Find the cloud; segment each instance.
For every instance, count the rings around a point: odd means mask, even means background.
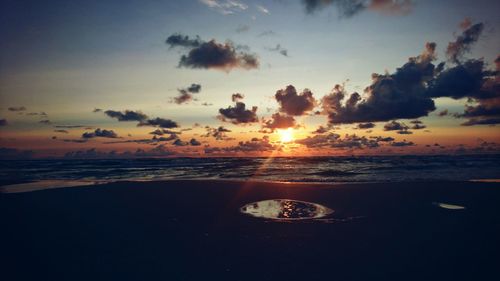
[[[361,0],[301,0],[307,13],[311,14],[317,11],[322,10],[330,6],[335,7],[341,17],[351,17],[365,10],[369,10],[388,15],[405,15],[411,12],[413,7],[413,1],[409,0],[373,0],[369,1]]]
[[[185,146],[189,145],[189,142],[185,142],[179,139],[176,139],[172,144],[176,146]]]
[[[200,146],[201,144],[202,143],[197,140],[193,138],[189,141],[189,142],[191,146]]]
[[[409,131],[409,127],[406,124],[397,122],[398,121],[392,121],[390,122],[385,124],[384,127],[384,131],[397,131],[398,134],[413,134],[411,133],[413,132]],[[425,126],[424,127],[425,129]]]
[[[265,136],[261,139],[257,138],[253,138],[249,141],[242,141],[237,144],[239,145],[227,147],[222,148],[222,151],[227,152],[234,153],[243,152],[241,153],[263,152],[267,152],[275,150],[279,149],[278,148],[278,146],[271,144],[268,136]]]
[[[234,93],[236,94],[232,94],[232,100],[233,102],[237,102],[243,99],[244,99],[244,95],[239,93]]]
[[[213,137],[217,140],[228,140],[232,139],[225,134],[232,131],[222,126],[217,127],[219,128],[214,128],[207,126],[204,128],[208,131],[207,132],[203,137],[208,137],[212,136]]]
[[[446,54],[449,60],[455,63],[459,63],[463,57],[464,54],[470,51],[472,45],[477,42],[480,36],[484,29],[484,23],[479,23],[472,25],[470,20],[466,19],[461,25],[464,29],[461,35],[457,36],[456,40],[454,42],[450,42],[446,50]]]
[[[218,43],[214,40],[206,42],[199,39],[189,39],[189,37],[178,34],[175,34],[166,39],[166,43],[172,47],[181,46],[189,49],[189,51],[186,55],[182,55],[179,62],[179,67],[209,69],[218,69],[226,71],[229,71],[235,68],[249,69],[258,68],[259,66],[259,62],[257,56],[248,52],[240,51],[241,47],[235,46],[232,42],[228,41],[224,43]],[[171,39],[174,38],[182,38],[180,39]]]
[[[82,134],[82,138],[86,139],[98,137],[107,138],[118,138],[118,136],[113,130],[109,130],[97,128],[94,132],[86,132]]]
[[[300,116],[305,114],[313,109],[316,104],[316,100],[314,99],[313,94],[310,90],[304,89],[302,93],[298,94],[294,86],[290,85],[285,88],[286,89],[281,89],[276,92],[275,97],[280,105],[280,111],[288,114],[294,116]]]
[[[218,117],[220,120],[230,122],[234,124],[242,124],[258,122],[258,118],[256,114],[257,110],[257,106],[253,106],[251,110],[246,109],[245,103],[241,102],[236,102],[234,107],[230,106],[224,109],[224,108],[219,109],[220,114]]]
[[[330,124],[369,122],[387,121],[395,119],[408,119],[426,116],[435,109],[434,101],[426,94],[427,88],[427,84],[432,78],[436,67],[430,62],[435,59],[435,43],[427,43],[426,48],[422,54],[416,57],[410,58],[408,62],[398,69],[392,74],[372,74],[372,84],[365,88],[366,99],[362,99],[360,94],[355,92],[345,99],[347,95],[342,85],[336,85],[329,95],[326,95],[322,100],[323,112],[327,114],[329,119]]]
[[[268,15],[270,14],[270,11],[265,7],[261,5],[256,5],[257,10],[262,13]]]
[[[449,113],[448,109],[447,109],[440,111],[438,114],[439,117],[443,117],[448,115]]]
[[[68,129],[79,128],[89,128],[89,126],[83,125],[56,125],[53,127],[58,128]]]
[[[104,111],[103,110],[99,108],[93,108],[95,109],[91,112],[96,113]]]
[[[180,126],[176,123],[176,122],[169,119],[167,119],[156,117],[158,118],[148,119],[140,122],[137,126],[156,126],[162,128],[168,128],[166,129],[172,128],[176,128]]]
[[[411,141],[409,142],[405,140],[404,140],[400,142],[393,142],[392,141],[391,146],[398,147],[412,146],[416,145],[412,142]]]
[[[75,159],[106,159],[111,158],[115,159],[130,158],[158,157],[174,156],[173,155],[177,154],[163,145],[159,145],[149,150],[138,149],[134,152],[127,151],[120,153],[115,151],[105,152],[96,150],[96,148],[92,148],[87,150],[72,151],[65,154],[64,158]]]
[[[138,121],[140,122],[145,120],[149,117],[147,115],[139,111],[125,110],[124,112],[111,110],[106,110],[104,113],[108,116],[112,118],[116,118],[117,120],[121,122],[132,121]]]
[[[6,119],[0,119],[0,126],[4,126],[8,125],[8,123]]]
[[[411,129],[416,130],[424,129],[426,128],[426,124],[425,126],[422,121],[418,120],[413,120],[409,122],[413,124],[413,127],[412,125]]]
[[[264,122],[263,127],[266,128],[270,129],[273,131],[276,129],[284,129],[297,126],[296,125],[295,120],[293,116],[283,115],[278,112],[272,115],[271,119]]]
[[[288,57],[288,50],[284,48],[279,44],[277,44],[276,47],[272,48],[265,48],[268,50],[273,52],[277,52],[286,57]]]
[[[248,9],[247,5],[239,1],[235,0],[198,0],[202,3],[212,9],[224,15],[230,15],[239,12],[244,11]]]
[[[201,89],[201,85],[200,84],[196,84],[192,83],[189,87],[180,89],[178,89],[179,95],[173,99],[174,103],[179,104],[186,103],[194,99],[192,94],[200,93]]]
[[[371,122],[366,122],[368,123],[362,123],[358,124],[357,128],[360,129],[370,129],[375,127],[375,124]]]
[[[24,106],[16,106],[12,107],[8,107],[8,110],[11,111],[15,112],[26,111],[26,107]]]
[[[67,134],[70,133],[66,130],[60,129],[56,129],[58,130],[54,130],[54,132],[59,133]]]
[[[316,134],[323,134],[327,132],[328,132],[329,129],[323,126],[319,126],[316,130],[311,133]]]
[[[49,120],[42,120],[38,122],[42,124],[49,125],[53,123]]]
[[[384,142],[382,137],[377,138],[373,138],[361,137],[354,134],[352,135],[347,134],[342,138],[339,134],[331,133],[328,134],[320,135],[316,135],[312,137],[308,136],[308,137],[304,139],[297,140],[294,142],[303,145],[309,148],[322,148],[327,147],[341,149],[355,149],[372,148],[376,148],[380,146],[378,142]]]
[[[264,31],[257,35],[257,37],[263,37],[272,36],[276,36],[276,33],[274,31],[270,30],[265,30],[267,31]]]

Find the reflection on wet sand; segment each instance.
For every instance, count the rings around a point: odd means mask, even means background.
[[[256,217],[277,220],[295,220],[316,219],[325,217],[333,213],[334,211],[324,206],[314,203],[302,201],[285,199],[274,199],[272,200],[267,200],[251,203],[241,207],[240,211],[245,214]]]

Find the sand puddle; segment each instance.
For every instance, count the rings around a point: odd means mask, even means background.
[[[240,208],[241,213],[255,217],[280,221],[312,220],[323,218],[335,212],[329,208],[316,203],[295,200],[283,199],[273,199],[271,200],[267,200],[255,202],[247,204]]]

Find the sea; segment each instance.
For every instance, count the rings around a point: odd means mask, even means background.
[[[460,181],[484,181],[500,179],[500,155],[435,155],[431,156],[367,156],[345,157],[285,157],[263,158],[179,158],[119,159],[49,159],[27,160],[8,160],[0,161],[0,185],[22,182],[51,181],[93,181],[97,182],[124,181],[154,181],[180,179],[211,180],[247,180],[289,182],[322,182],[326,183],[371,182]]]

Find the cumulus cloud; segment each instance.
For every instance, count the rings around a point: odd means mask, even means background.
[[[261,152],[267,152],[272,151],[278,149],[278,146],[271,144],[268,136],[264,136],[262,139],[258,138],[253,138],[249,141],[242,141],[237,144],[239,145],[227,147],[222,148],[222,151],[227,152],[236,153],[240,152],[244,153]]]
[[[124,111],[107,110],[103,112],[108,116],[112,118],[114,118],[121,122],[126,121],[142,121],[147,120],[148,116],[140,111],[124,110],[126,111]]]
[[[191,39],[187,36],[175,34],[167,38],[166,43],[172,47],[180,46],[189,49],[188,53],[181,56],[179,63],[179,67],[208,69],[220,69],[225,71],[229,71],[235,68],[249,69],[258,68],[259,62],[256,55],[243,51],[238,46],[234,46],[232,42],[228,41],[224,43],[219,43],[214,40],[207,41],[201,41],[198,37],[195,39]]]
[[[364,0],[301,0],[306,10],[306,12],[310,14],[328,7],[330,6],[335,7],[341,17],[351,17],[365,10],[376,11],[383,14],[394,15],[404,15],[410,13],[413,7],[413,1],[409,0],[372,0],[368,1]]]
[[[303,90],[299,95],[294,86],[290,85],[285,88],[286,89],[281,89],[276,92],[275,97],[280,105],[280,111],[293,116],[300,116],[305,114],[312,110],[316,106],[316,101],[311,91],[307,89]]]
[[[118,159],[125,158],[133,158],[156,157],[161,157],[172,156],[176,154],[174,151],[172,151],[163,145],[159,145],[149,150],[139,149],[134,152],[127,151],[123,152],[109,151],[111,152],[99,151],[95,148],[93,148],[86,150],[82,150],[67,152],[63,158],[76,159],[103,159],[114,158]]]
[[[484,29],[484,23],[478,23],[473,25],[468,18],[460,25],[464,30],[456,39],[455,41],[449,43],[448,48],[447,46],[446,54],[450,61],[455,63],[459,63],[463,57],[464,54],[470,51],[472,45],[477,42]]]
[[[371,122],[366,122],[368,123],[362,123],[358,124],[357,128],[360,129],[370,129],[375,127],[375,124]]]
[[[97,128],[94,132],[86,132],[82,134],[82,138],[86,139],[98,137],[107,138],[118,138],[118,136],[113,130],[109,130]]]
[[[189,141],[189,142],[191,146],[200,146],[201,144],[202,143],[197,140],[193,138]]]
[[[426,124],[425,126],[422,121],[418,120],[413,120],[409,122],[413,124],[413,127],[412,125],[411,129],[416,130],[424,129],[426,128]]]
[[[253,106],[251,110],[247,109],[245,103],[241,102],[236,102],[234,107],[230,106],[227,108],[222,108],[218,110],[220,114],[218,117],[220,120],[230,122],[234,124],[244,124],[258,122],[258,118],[256,114],[257,110],[257,106]]]
[[[303,145],[309,148],[323,148],[327,147],[341,149],[355,149],[372,148],[376,148],[380,146],[379,144],[382,140],[375,138],[370,138],[358,136],[354,134],[352,135],[346,134],[343,138],[339,134],[333,133],[329,133],[329,134],[310,136],[304,139],[297,140],[294,142]]]
[[[414,146],[415,144],[413,142],[404,140],[400,142],[393,142],[392,141],[391,146],[397,147]]]
[[[337,85],[332,89],[331,93],[322,98],[323,112],[327,114],[329,119],[330,124],[369,122],[387,121],[395,119],[405,119],[416,118],[424,116],[435,109],[434,101],[426,94],[427,88],[427,84],[433,77],[435,70],[435,66],[431,63],[435,58],[436,43],[427,43],[424,52],[420,55],[416,57],[410,58],[408,62],[398,69],[392,74],[372,74],[372,84],[365,88],[366,99],[362,99],[360,94],[355,92],[348,97],[343,86]]]
[[[276,129],[284,129],[297,126],[294,118],[295,117],[286,115],[278,113],[273,114],[270,120],[266,120],[263,124],[263,128],[271,129],[272,132]]]

